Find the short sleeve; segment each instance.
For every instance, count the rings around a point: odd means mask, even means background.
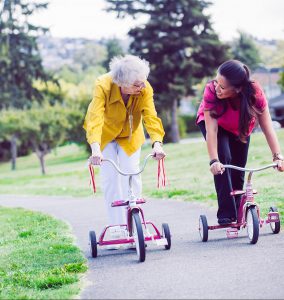
[[[203,96],[204,110],[209,111],[215,108],[217,103],[216,102],[217,99],[216,96],[214,85],[213,81],[212,81],[208,83],[207,84],[205,87]]]
[[[261,87],[259,83],[255,82],[254,81],[253,86],[255,90],[255,96],[256,100],[255,107],[262,112],[264,111],[268,104],[265,94]]]

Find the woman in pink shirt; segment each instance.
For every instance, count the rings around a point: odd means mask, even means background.
[[[225,62],[218,68],[216,79],[208,83],[205,88],[203,98],[197,113],[197,123],[207,143],[207,148],[210,160],[210,170],[213,174],[218,201],[218,209],[217,216],[219,224],[227,224],[236,221],[237,217],[237,211],[240,199],[239,197],[234,197],[229,194],[233,190],[242,190],[244,182],[244,172],[234,170],[224,169],[223,164],[233,164],[241,167],[245,167],[247,160],[250,139],[250,135],[258,122],[265,136],[272,153],[272,160],[278,164],[277,170],[284,171],[284,163],[277,137],[273,128],[266,98],[259,84],[250,79],[250,73],[248,67],[239,61],[235,60],[230,60]]]

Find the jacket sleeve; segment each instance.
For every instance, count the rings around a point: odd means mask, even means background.
[[[157,118],[157,113],[155,108],[153,96],[153,90],[150,84],[147,81],[147,83],[143,97],[143,103],[142,110],[143,122],[147,132],[149,134],[152,144],[156,141],[162,142],[165,134],[161,120],[158,116]]]
[[[83,128],[86,130],[86,137],[89,144],[91,144],[97,141],[100,145],[101,143],[102,129],[104,122],[104,116],[106,96],[105,92],[103,88],[103,87],[98,80],[97,80],[95,84],[94,95],[92,100],[88,107],[88,108],[84,122]]]

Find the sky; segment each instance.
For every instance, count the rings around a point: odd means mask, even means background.
[[[92,39],[96,39],[116,37],[120,39],[125,39],[130,28],[145,22],[147,19],[144,17],[134,21],[129,17],[124,20],[117,19],[115,13],[108,13],[104,11],[105,5],[105,0],[46,0],[50,3],[48,9],[37,13],[32,20],[36,25],[42,25],[48,27],[52,36],[57,37],[83,37]],[[228,41],[238,37],[238,30],[244,31],[260,39],[284,39],[284,0],[211,0],[212,4],[206,13],[211,15],[211,23],[221,40]]]

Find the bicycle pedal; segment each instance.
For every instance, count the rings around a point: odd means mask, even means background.
[[[236,228],[227,228],[226,230],[227,238],[237,238],[238,236],[238,229]]]

